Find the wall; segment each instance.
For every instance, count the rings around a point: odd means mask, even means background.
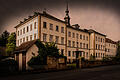
[[[26,70],[31,69],[28,65],[27,62],[34,56],[37,56],[38,54],[38,49],[36,45],[34,44],[31,48],[30,47],[26,53]],[[34,54],[35,55],[33,55],[33,54]]]
[[[71,28],[68,27],[67,30],[67,61],[69,62],[73,62],[73,59],[74,61],[76,57],[76,53],[73,51],[77,51],[77,48],[79,52],[80,51],[84,51],[85,53],[85,57],[82,52],[82,57],[86,58],[84,59],[89,59],[89,33],[81,31],[75,30]],[[68,52],[69,51],[71,51],[71,55],[69,57]],[[71,37],[69,37],[69,32],[71,32]],[[71,46],[69,46],[69,41],[71,41]],[[75,42],[75,46],[73,46],[73,40]],[[80,43],[82,43],[82,48],[80,47]],[[85,48],[83,47],[83,43],[85,43]],[[82,39],[80,39],[80,35],[82,35]],[[86,47],[87,43],[88,45],[88,50]],[[85,36],[85,40],[84,41],[83,36]],[[73,32],[75,36],[74,38],[73,36]],[[78,48],[77,46],[77,41],[78,43]],[[77,35],[78,33],[78,37],[77,39]],[[86,37],[88,37],[88,41],[87,38]],[[73,54],[74,54],[74,55],[73,56]],[[88,54],[88,55],[87,56],[87,54]]]
[[[22,43],[23,43],[23,38],[25,38],[25,42],[26,42],[26,38],[28,35],[28,41],[30,41],[30,35],[32,35],[32,40],[34,40],[34,35],[36,32],[36,39],[38,39],[38,17],[37,17],[33,18],[33,19],[29,21],[17,28],[16,29],[16,46],[19,46],[21,43],[20,44],[20,39],[22,39]],[[36,22],[36,29],[34,29],[34,22]],[[30,31],[30,26],[32,23],[32,31]],[[29,31],[27,33],[27,25],[29,27]],[[25,27],[25,34],[23,34],[23,30]],[[20,30],[22,30],[22,35],[20,35]],[[19,37],[18,34],[18,30],[19,32]],[[19,39],[19,43],[18,45],[18,41]]]
[[[106,42],[106,57],[112,57],[116,56],[117,46],[116,44]]]
[[[44,33],[47,34],[47,39],[46,37],[47,40],[45,41],[50,42],[49,39],[50,35],[53,35],[53,42],[55,42],[56,38],[55,40],[55,36],[59,36],[59,40],[57,44],[59,50],[61,53],[61,49],[64,49],[64,55],[66,55],[65,52],[65,27],[66,29],[65,23],[64,23],[54,20],[41,16],[41,41],[43,41],[43,35]],[[47,22],[47,28],[43,28],[43,22]],[[61,44],[61,37],[64,37],[64,44]],[[50,30],[50,23],[54,24],[53,25],[53,30]],[[61,27],[64,27],[64,33],[61,33]],[[59,31],[56,31],[56,25],[59,26]]]
[[[19,70],[22,70],[22,53],[19,53]]]
[[[90,34],[90,54],[94,55],[96,59],[97,60],[101,60],[104,56],[105,58],[105,36],[103,36],[94,32]],[[100,45],[100,48],[98,50],[98,45]],[[102,37],[102,41],[101,43],[101,39]],[[96,38],[97,36],[97,40]],[[97,44],[97,48],[96,46]],[[98,40],[98,38],[99,38],[99,39]],[[102,46],[102,47],[101,48],[101,46]],[[104,46],[104,47],[103,48],[103,46]]]

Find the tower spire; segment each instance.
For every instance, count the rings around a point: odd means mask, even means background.
[[[70,26],[70,21],[69,12],[68,5],[68,1],[66,1],[67,4],[65,14],[66,12],[66,15],[64,19],[66,23],[67,26]]]

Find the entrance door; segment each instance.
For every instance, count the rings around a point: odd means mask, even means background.
[[[26,54],[24,52],[22,55],[22,69],[23,71],[26,70]]]

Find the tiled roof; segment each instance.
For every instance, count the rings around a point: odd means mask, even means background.
[[[37,12],[35,12],[33,16],[29,16],[29,18],[28,19],[24,19],[24,21],[20,21],[20,23],[16,26],[14,27],[16,28],[24,24],[30,20],[38,16],[39,15],[49,18],[54,20],[59,21],[63,23],[65,23],[65,21],[59,19],[45,12],[41,13]]]
[[[108,43],[116,44],[118,43],[108,38],[107,37],[105,41]]]
[[[103,36],[107,36],[106,35],[98,32],[92,29],[89,29],[90,34],[91,33],[95,32],[95,33]]]
[[[41,16],[43,16],[54,20],[59,21],[65,23],[65,21],[59,19],[45,12],[41,13]]]
[[[87,29],[81,29],[75,28],[72,26],[67,26],[67,27],[75,30],[84,32],[89,33]]]
[[[18,47],[16,49],[14,53],[23,52],[27,51],[33,44],[36,44],[34,43],[38,40],[32,40],[34,41],[30,41],[23,43]]]

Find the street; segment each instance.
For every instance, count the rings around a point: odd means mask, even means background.
[[[120,80],[120,65],[113,65],[111,66],[105,66],[93,68],[89,68],[80,70],[74,70],[62,71],[56,72],[40,73],[29,74],[21,75],[11,76],[5,77],[1,77],[0,80]]]

